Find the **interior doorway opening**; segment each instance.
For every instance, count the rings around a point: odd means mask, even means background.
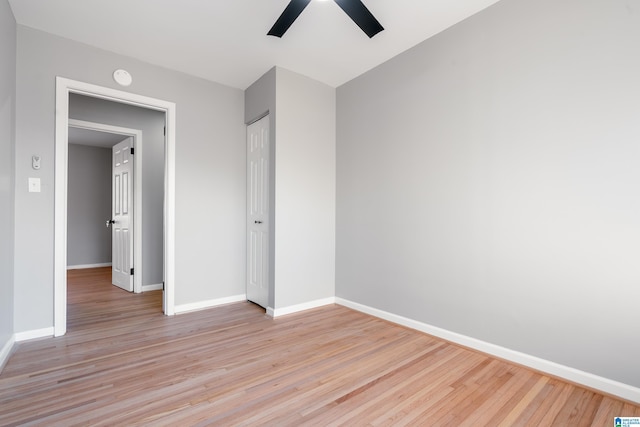
[[[136,153],[133,157],[133,169],[131,198],[133,202],[130,210],[132,217],[132,266],[136,266],[142,273],[144,259],[142,255],[142,221],[143,217],[142,190],[142,173],[143,135],[141,130],[69,118],[68,157],[68,188],[67,269],[95,268],[108,266],[113,269],[114,251],[115,247],[112,239],[114,199],[113,186],[113,147],[131,138]],[[132,274],[132,291],[139,294],[145,290],[156,290],[157,286],[143,288],[142,274]]]
[[[55,144],[55,197],[54,242],[55,246],[54,259],[54,336],[65,335],[67,328],[67,201],[69,111],[69,99],[72,94],[76,94],[156,111],[163,113],[165,118],[164,137],[163,200],[162,281],[164,288],[162,300],[163,304],[163,312],[167,315],[173,315],[175,311],[174,295],[175,291],[175,141],[176,107],[174,103],[59,77],[56,80],[56,112],[55,121],[56,125]]]

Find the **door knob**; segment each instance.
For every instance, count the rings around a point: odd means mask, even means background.
[[[115,223],[115,220],[110,219],[112,220],[107,220],[106,222],[106,226],[108,229],[110,225]]]
[[[264,222],[257,220],[253,222],[256,224],[261,224]]]

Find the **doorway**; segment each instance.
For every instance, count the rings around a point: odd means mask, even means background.
[[[100,123],[92,122],[69,118],[69,125],[68,144],[73,145],[86,145],[99,148],[107,149],[112,171],[113,167],[111,151],[114,145],[129,138],[133,138],[133,145],[135,152],[133,164],[132,213],[133,221],[132,228],[133,249],[131,253],[133,262],[139,273],[144,271],[142,251],[142,220],[143,216],[142,191],[142,177],[143,135],[141,130]],[[142,274],[131,274],[133,280],[132,289],[134,293],[140,293],[144,290],[159,289],[151,285],[143,289]],[[111,224],[107,225],[104,221],[113,219],[113,212],[108,213],[104,212],[103,217],[89,218],[84,218],[84,222],[90,220],[98,224],[103,224],[111,234]],[[74,253],[71,239],[73,235],[72,230],[68,227],[67,246],[68,264],[74,265],[73,261]],[[109,210],[113,211],[113,196],[110,192],[109,199]],[[72,206],[68,205],[68,220],[72,219]],[[70,145],[68,159],[68,171],[71,164],[71,147]],[[113,253],[114,245],[110,240],[109,253]],[[109,189],[112,190],[111,172],[109,172]],[[73,181],[70,176],[68,180],[68,188],[72,185]],[[73,195],[68,193],[67,201],[71,202]]]
[[[175,103],[59,77],[56,80],[55,151],[54,224],[54,336],[60,336],[66,334],[67,324],[67,274],[67,195],[68,156],[69,94],[78,94],[162,112],[165,114],[165,144],[164,178],[163,271],[164,292],[162,297],[164,315],[175,315],[175,143],[176,107]]]

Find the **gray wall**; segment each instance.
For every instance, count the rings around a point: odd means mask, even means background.
[[[75,119],[141,130],[142,134],[142,145],[137,154],[142,156],[142,203],[143,207],[142,230],[142,249],[143,267],[141,271],[143,285],[161,284],[163,280],[163,214],[164,192],[164,138],[165,114],[162,112],[75,94],[71,94],[69,102],[69,116]]]
[[[276,66],[246,90],[245,97],[245,120],[248,124],[269,111],[270,115],[271,159],[271,184],[270,188],[271,214],[270,288],[269,305],[276,310],[335,296],[335,286],[335,89],[296,73]]]
[[[640,387],[640,311],[637,306],[640,299],[640,190],[640,7],[629,0],[504,0],[337,89],[337,179],[337,296],[622,382]]]
[[[16,58],[16,24],[10,6],[6,0],[0,0],[0,350],[8,343],[14,332],[13,314],[14,310],[13,272],[14,256],[14,177],[15,102]]]
[[[177,106],[176,165],[176,288],[175,301],[178,305],[237,295],[245,292],[245,127],[243,121],[244,104],[242,91],[162,68],[18,25],[16,125],[15,330],[19,332],[51,327],[53,323],[53,181],[55,88],[55,75],[122,90],[110,76],[116,68],[126,68],[133,76],[134,82],[127,91],[175,102]],[[33,154],[42,155],[42,193],[27,193],[27,178],[30,174],[30,159]]]
[[[277,136],[275,156],[275,279],[276,291],[274,308],[277,309],[335,296],[335,240],[336,106],[335,89],[299,74],[278,67],[276,77],[276,126]]]
[[[67,265],[72,266],[95,264],[110,263],[112,258],[111,247],[111,230],[105,226],[105,221],[111,218],[111,196],[112,150],[106,148],[69,144],[68,155],[68,202],[67,217],[68,223],[67,232],[68,236],[67,245]]]

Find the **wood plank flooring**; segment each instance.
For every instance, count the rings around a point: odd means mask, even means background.
[[[137,425],[170,426],[205,425],[228,426],[408,426],[612,426],[614,416],[640,416],[640,407],[541,374],[339,306],[329,306],[272,320],[264,315],[264,310],[250,303],[239,303],[172,317],[162,316],[160,290],[135,296],[110,285],[109,269],[74,270],[69,273],[68,335],[18,344],[0,377],[0,425],[121,426]]]

